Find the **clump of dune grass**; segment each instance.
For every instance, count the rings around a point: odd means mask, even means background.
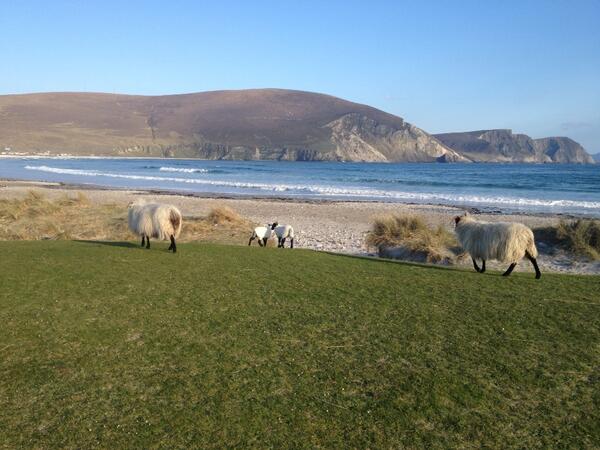
[[[238,224],[244,222],[244,219],[234,210],[227,206],[221,205],[211,209],[207,217],[207,220],[212,223],[217,225],[228,224]]]
[[[219,205],[212,209],[206,217],[197,217],[185,218],[180,241],[202,241],[232,243],[245,243],[254,225],[251,221],[243,217],[236,211],[229,207],[223,205]]]
[[[381,256],[397,257],[401,259],[419,260],[425,262],[437,263],[441,262],[449,263],[454,261],[457,244],[456,240],[452,234],[442,226],[435,228],[430,227],[423,218],[415,215],[399,215],[393,214],[374,218],[372,226],[366,238],[366,242],[369,246],[377,248],[378,252]]]
[[[127,237],[126,221],[121,208],[114,204],[93,205],[87,196],[80,192],[63,196],[55,199],[49,199],[40,192],[31,190],[23,198],[5,199],[0,199],[0,240],[53,240],[76,239],[118,239]]]
[[[600,221],[596,220],[581,219],[573,221],[561,221],[556,228],[556,238],[561,246],[572,253],[594,260],[600,259]]]

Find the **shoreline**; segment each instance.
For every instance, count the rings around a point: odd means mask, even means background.
[[[263,224],[275,222],[292,224],[296,231],[296,247],[357,256],[376,256],[376,250],[365,245],[365,237],[370,228],[372,218],[379,215],[394,214],[413,214],[421,216],[432,227],[442,226],[452,232],[454,216],[461,214],[467,209],[456,206],[373,201],[358,201],[322,199],[291,199],[285,198],[195,193],[185,192],[181,193],[161,190],[116,188],[102,186],[10,179],[2,178],[0,182],[0,199],[22,198],[31,190],[40,191],[51,200],[78,191],[84,192],[91,202],[97,204],[115,204],[125,212],[126,205],[135,197],[172,203],[179,207],[185,217],[206,217],[212,208],[223,206],[231,207],[242,216],[257,224]],[[590,262],[574,259],[568,254],[540,245],[540,265],[542,272],[551,272],[581,274],[600,274],[600,262]],[[488,212],[471,210],[480,220],[521,222],[532,228],[556,225],[561,220],[577,219],[574,215]],[[530,272],[532,267],[524,261],[517,266],[517,270]],[[502,270],[503,264],[491,263],[490,269]],[[247,245],[247,240],[239,240],[231,240],[232,244]],[[462,262],[458,266],[468,268],[471,260],[467,263]]]
[[[107,186],[90,183],[75,183],[41,180],[29,180],[14,178],[0,178],[0,183],[21,183],[34,185],[38,184],[48,189],[80,190],[87,191],[143,192],[151,195],[188,197],[202,199],[241,200],[252,200],[286,202],[313,204],[364,204],[401,205],[419,208],[434,208],[454,210],[460,213],[468,212],[472,214],[491,216],[539,217],[556,218],[569,220],[594,218],[596,217],[583,214],[543,212],[530,212],[503,210],[496,207],[477,207],[457,204],[453,205],[440,203],[423,203],[394,200],[387,201],[375,199],[353,199],[315,198],[287,196],[227,193],[209,192],[192,192],[183,190],[152,188],[134,188],[114,186]]]

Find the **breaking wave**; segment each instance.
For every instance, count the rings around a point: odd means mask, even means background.
[[[160,166],[159,171],[164,172],[170,172],[191,173],[209,173],[209,169],[197,168],[187,168],[165,167],[161,167]]]

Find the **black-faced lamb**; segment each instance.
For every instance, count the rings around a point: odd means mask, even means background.
[[[280,225],[279,226],[277,222],[273,224],[273,230],[278,239],[278,248],[284,248],[285,243],[286,239],[290,238],[290,248],[294,248],[294,228],[290,225]]]
[[[250,246],[253,240],[258,239],[258,244],[262,247],[266,247],[268,240],[273,236],[273,230],[277,224],[276,223],[272,224],[268,224],[265,226],[259,226],[254,229],[252,234],[249,239],[248,246]]]

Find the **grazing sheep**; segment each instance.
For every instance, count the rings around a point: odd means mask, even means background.
[[[542,276],[536,261],[538,254],[532,230],[523,224],[502,222],[493,223],[478,221],[469,216],[455,216],[455,229],[458,239],[462,246],[471,256],[475,270],[480,273],[485,273],[485,260],[494,259],[504,262],[511,262],[508,268],[502,276],[510,275],[517,263],[525,256],[529,259],[535,270],[537,280]],[[478,268],[476,260],[482,258],[482,267]]]
[[[261,247],[265,246],[266,248],[268,239],[272,237],[273,230],[277,224],[276,223],[272,224],[268,224],[265,226],[259,226],[254,229],[248,243],[249,247],[254,239],[258,239],[258,243]]]
[[[290,240],[290,248],[294,248],[294,231],[292,225],[280,225],[279,226],[277,222],[273,224],[273,229],[278,239],[278,247],[283,249],[286,239],[289,238]]]
[[[141,245],[150,248],[150,237],[165,240],[170,239],[171,243],[168,249],[177,252],[175,239],[179,236],[182,225],[182,216],[180,211],[174,205],[151,203],[146,203],[142,200],[129,204],[128,215],[128,219],[129,229],[142,237]]]

